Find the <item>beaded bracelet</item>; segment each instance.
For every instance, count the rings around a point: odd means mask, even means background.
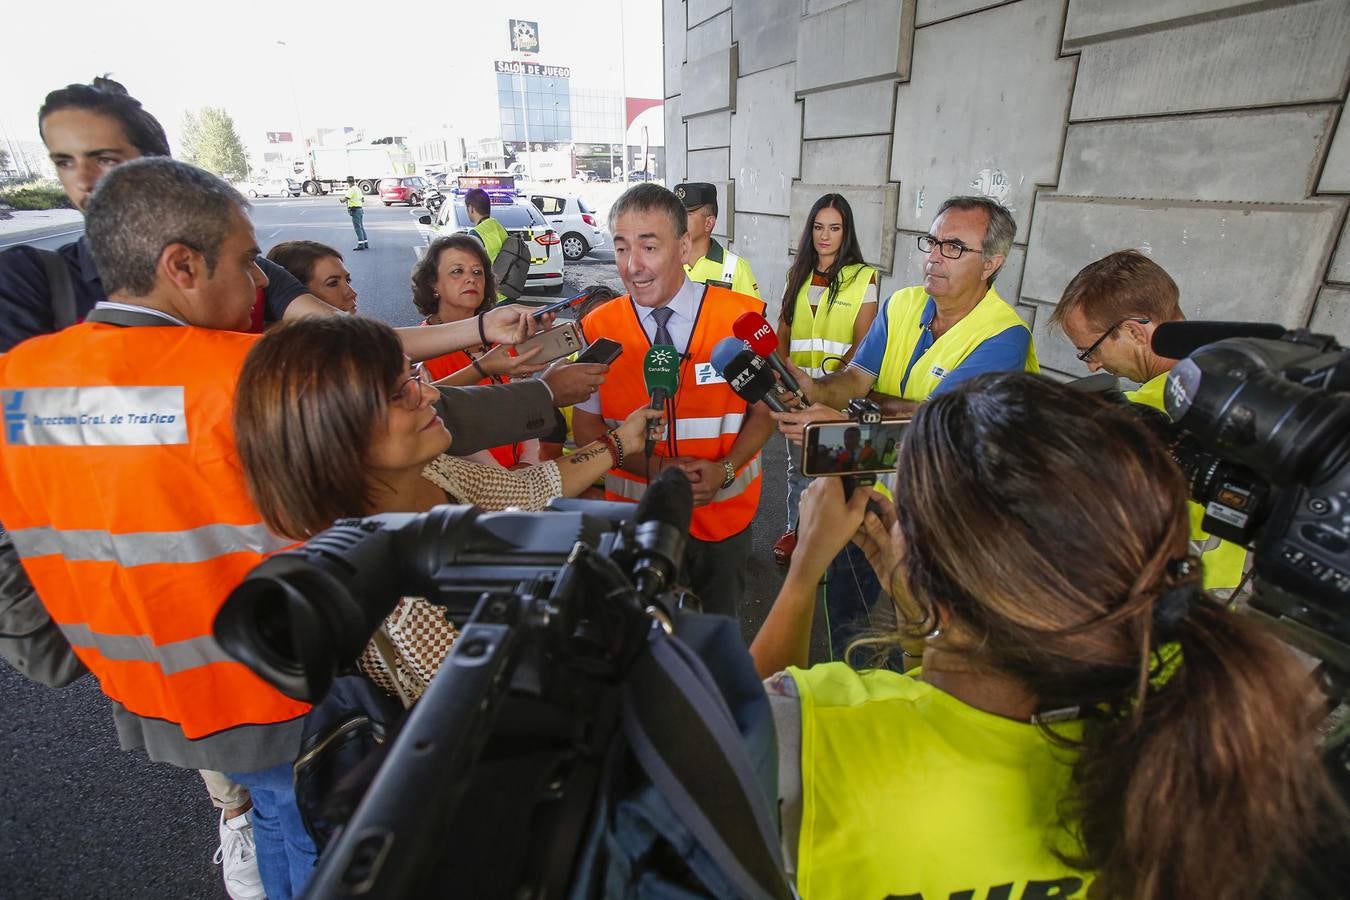
[[[481,366],[478,359],[471,357],[471,366],[479,373],[482,378],[487,379],[491,378]]]
[[[613,461],[615,469],[622,469],[624,465],[625,457],[624,449],[621,442],[618,438],[616,431],[612,429],[602,434],[601,439],[609,450]]]

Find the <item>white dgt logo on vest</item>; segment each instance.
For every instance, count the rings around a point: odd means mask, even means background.
[[[95,387],[62,387],[3,390],[0,394],[5,413],[5,439],[9,444],[81,446],[187,444],[188,440],[183,386],[99,386]]]
[[[700,363],[695,365],[696,380],[696,384],[700,385],[713,384],[723,384],[727,382],[724,378],[717,374],[711,362]]]
[[[936,378],[941,379],[945,377],[948,371],[938,365],[934,365],[930,370],[930,374]]]

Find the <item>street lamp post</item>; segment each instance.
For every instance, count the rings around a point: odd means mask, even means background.
[[[276,44],[283,48],[283,55],[293,100],[299,131],[297,135],[300,155],[304,161],[306,169],[312,179],[314,174],[310,169],[300,104],[299,105],[293,66],[289,56],[289,49],[287,43],[282,40],[276,40]]]

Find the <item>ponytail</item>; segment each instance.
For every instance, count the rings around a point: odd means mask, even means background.
[[[1092,895],[1150,900],[1169,897],[1241,897],[1258,895],[1271,871],[1292,870],[1320,832],[1335,804],[1317,749],[1315,728],[1326,711],[1312,680],[1285,646],[1247,620],[1194,590],[1196,601],[1178,617],[1175,592],[1155,606],[1154,623],[1168,642],[1151,654],[1148,682],[1136,700],[1107,718],[1089,721],[1075,772],[1076,795],[1069,821],[1078,821],[1085,853],[1071,863],[1097,872]]]

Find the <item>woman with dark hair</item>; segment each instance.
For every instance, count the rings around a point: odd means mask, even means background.
[[[800,542],[781,593],[750,650],[768,689],[779,729],[783,840],[803,898],[871,896],[984,896],[1018,883],[1023,897],[1192,898],[1257,896],[1272,871],[1292,871],[1320,833],[1343,834],[1343,811],[1329,790],[1317,748],[1316,724],[1326,707],[1312,680],[1283,644],[1202,592],[1201,560],[1190,553],[1186,484],[1164,447],[1132,416],[1095,397],[1025,373],[977,376],[921,405],[898,451],[896,507],[866,488],[845,501],[838,480],[821,478],[803,494]],[[893,599],[899,627],[883,640],[922,660],[922,669],[855,671],[838,662],[806,668],[816,581],[850,536],[860,545]],[[883,517],[867,511],[870,500],[880,503]]]
[[[414,306],[425,316],[423,326],[469,320],[491,308],[496,302],[496,285],[490,262],[481,242],[466,233],[435,238],[413,269],[411,279]],[[424,364],[431,378],[440,383],[459,386],[500,383],[541,372],[546,366],[532,363],[539,349],[512,356],[507,345],[488,346],[478,345],[427,360]],[[539,442],[534,439],[491,449],[492,458],[509,468],[539,461]]]
[[[814,378],[846,366],[877,315],[878,272],[865,263],[858,241],[850,205],[842,195],[832,193],[821,196],[811,207],[787,280],[778,326],[779,352]],[[790,444],[788,453],[787,530],[772,547],[773,556],[780,565],[786,565],[796,543],[798,497],[808,482],[799,472],[793,458],[793,449]]]
[[[279,243],[268,251],[267,258],[285,269],[307,288],[311,294],[334,308],[355,315],[358,295],[352,284],[351,275],[340,252],[323,243],[307,240],[295,240]]]
[[[438,394],[422,367],[412,367],[392,329],[374,320],[336,316],[302,319],[271,330],[251,349],[238,380],[235,414],[236,440],[248,487],[265,523],[276,533],[301,541],[332,525],[336,519],[386,512],[420,512],[444,503],[472,503],[491,510],[513,507],[539,511],[552,497],[575,496],[644,443],[648,424],[662,415],[643,406],[602,437],[565,458],[511,471],[446,454],[453,440],[432,405]],[[439,663],[440,659],[410,661],[412,672],[424,683]],[[400,609],[391,619],[391,629],[397,632]],[[423,606],[417,615],[431,615]]]

